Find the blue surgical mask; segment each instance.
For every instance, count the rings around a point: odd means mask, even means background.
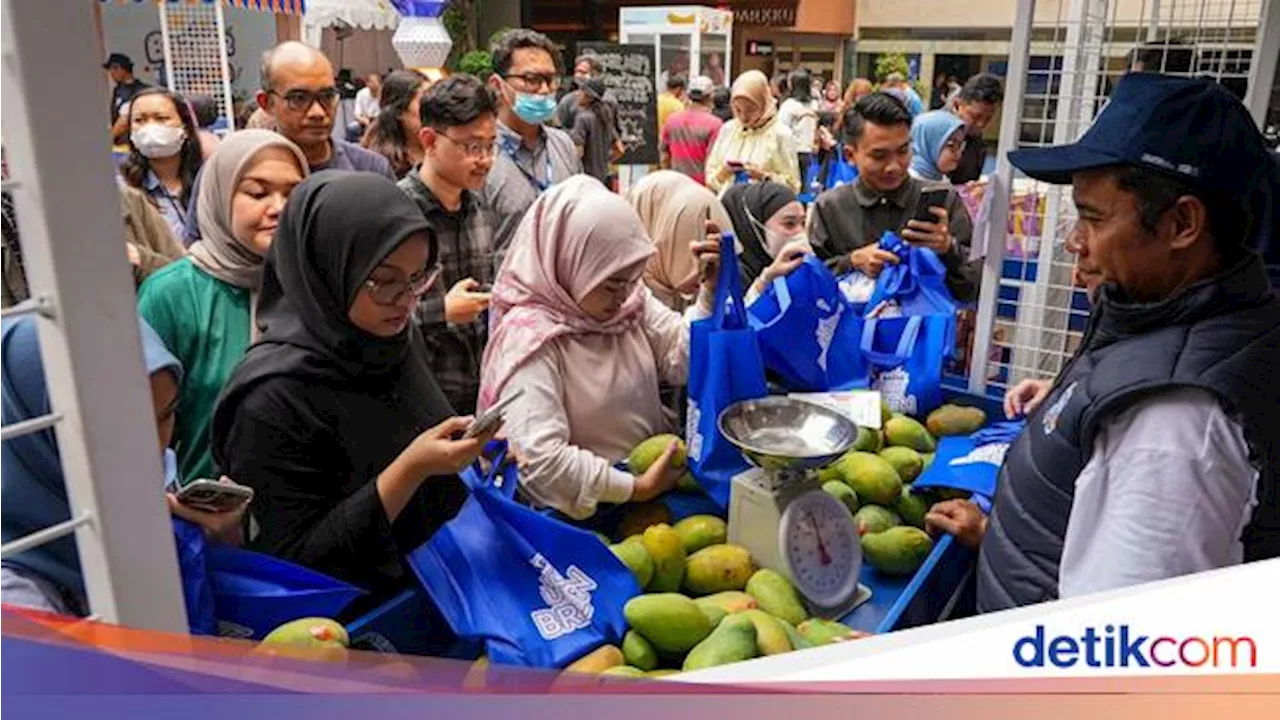
[[[556,108],[556,101],[554,95],[542,95],[530,93],[517,93],[513,109],[517,116],[525,122],[534,125],[542,124],[552,116]]]

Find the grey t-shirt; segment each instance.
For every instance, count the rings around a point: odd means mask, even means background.
[[[579,108],[575,116],[571,135],[575,144],[583,148],[582,162],[583,172],[605,182],[609,175],[610,159],[614,138],[610,122],[599,115],[597,111],[586,108]]]

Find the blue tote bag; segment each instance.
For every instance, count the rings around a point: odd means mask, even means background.
[[[878,391],[893,411],[914,415],[928,413],[942,404],[941,384],[944,365],[955,349],[956,305],[945,285],[945,267],[931,250],[907,245],[892,233],[886,233],[880,244],[881,248],[894,252],[901,258],[900,264],[887,266],[877,279],[876,289],[866,306],[860,344],[868,386]]]
[[[765,291],[748,309],[750,323],[755,330],[764,364],[790,392],[820,392],[866,387],[866,368],[859,351],[862,326],[862,317],[846,300],[835,277],[816,256],[808,255],[800,266],[784,278],[775,279]]]
[[[281,624],[304,617],[334,617],[364,592],[360,589],[320,573],[275,557],[207,541],[201,528],[175,516],[172,520],[189,626],[192,634],[210,634],[259,639]]]
[[[755,330],[751,328],[746,314],[732,233],[723,233],[721,240],[720,264],[712,317],[691,324],[686,438],[690,471],[711,499],[723,510],[727,511],[732,477],[750,467],[741,454],[718,430],[719,413],[734,403],[767,395],[764,363]]]
[[[344,610],[357,598],[365,594],[363,590],[319,572],[272,556],[210,542],[206,551],[215,612],[220,634],[259,639],[281,624],[305,617],[335,617]]]
[[[619,644],[627,628],[622,606],[641,591],[629,569],[591,532],[569,525],[514,501],[518,478],[515,466],[505,462],[505,450],[486,474],[476,464],[459,475],[472,494],[456,517],[440,529],[429,541],[410,555],[409,563],[457,636],[482,641],[492,663],[559,669],[603,644]]]
[[[207,569],[207,542],[200,527],[182,518],[171,516],[176,551],[190,633],[198,635],[211,635],[217,632],[212,584]]]
[[[972,493],[974,500],[988,512],[991,499],[995,494],[999,474],[1006,452],[1025,427],[1025,420],[999,422],[970,435],[940,438],[933,464],[913,483],[913,490],[944,488],[963,490]]]

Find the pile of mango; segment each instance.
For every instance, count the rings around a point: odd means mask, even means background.
[[[723,519],[708,515],[693,515],[673,525],[655,521],[609,548],[629,568],[646,593],[629,600],[624,609],[629,628],[620,646],[603,646],[567,667],[565,672],[644,677],[658,677],[772,655],[858,637],[852,629],[837,622],[810,617],[799,593],[787,578],[770,569],[758,569],[747,549],[726,542],[727,526]]]
[[[976,408],[945,405],[932,412],[923,424],[907,415],[890,412],[887,405],[882,405],[882,430],[860,427],[854,449],[819,471],[822,488],[845,504],[853,514],[865,561],[880,572],[893,575],[914,574],[932,550],[932,539],[923,531],[925,514],[933,503],[946,497],[945,493],[913,492],[911,485],[933,461],[937,437],[972,434],[986,423],[985,412]]]

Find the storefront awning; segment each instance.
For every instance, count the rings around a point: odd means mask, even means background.
[[[229,6],[250,10],[290,15],[303,15],[306,10],[306,0],[164,0],[172,4],[209,4],[217,2],[222,2]],[[101,0],[99,1],[104,4],[115,4],[122,5],[144,3],[157,4],[163,0]]]

